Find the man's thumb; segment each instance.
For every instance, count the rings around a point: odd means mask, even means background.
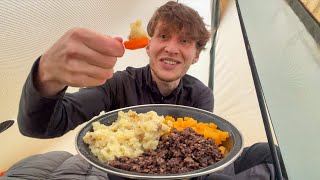
[[[113,38],[117,40],[121,43],[123,43],[123,39],[120,37],[115,37]]]

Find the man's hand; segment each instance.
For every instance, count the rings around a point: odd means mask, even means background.
[[[87,29],[79,28],[74,28],[65,33],[53,46],[44,53],[40,60],[37,74],[35,82],[36,88],[40,91],[41,95],[48,96],[55,95],[67,86],[77,87],[98,86],[104,84],[106,80],[111,78],[113,75],[113,68],[115,65],[117,57],[122,57],[125,51],[122,42],[122,38],[113,38]]]

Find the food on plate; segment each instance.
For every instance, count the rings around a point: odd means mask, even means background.
[[[222,159],[222,155],[217,146],[212,139],[205,139],[191,128],[186,128],[185,130],[179,131],[175,129],[169,134],[167,138],[160,140],[157,149],[148,151],[144,153],[140,156],[136,158],[120,157],[108,163],[112,166],[124,170],[138,172],[142,173],[157,174],[170,174],[183,173],[204,168],[213,164],[221,160]]]
[[[174,128],[178,130],[182,130],[189,127],[196,131],[198,133],[204,136],[205,139],[210,138],[218,145],[220,150],[224,152],[221,153],[224,153],[225,149],[225,147],[221,146],[222,142],[226,140],[229,136],[228,132],[220,131],[222,130],[217,129],[217,125],[213,123],[208,123],[198,122],[194,119],[190,117],[178,118],[175,120],[173,117],[169,116],[165,116],[165,120],[164,123],[167,124],[172,124]],[[167,134],[168,133],[164,134],[167,135]]]
[[[84,142],[88,144],[91,151],[99,160],[111,166],[125,170],[143,173],[159,174],[176,173],[182,173],[200,169],[211,165],[221,160],[225,154],[226,148],[222,146],[222,142],[227,140],[229,136],[228,132],[224,132],[218,129],[217,125],[213,123],[206,123],[200,122],[190,117],[186,117],[174,119],[172,116],[159,116],[156,112],[152,111],[145,113],[136,113],[135,111],[129,110],[127,113],[122,111],[118,112],[118,119],[109,126],[104,125],[98,122],[92,122],[93,132],[87,132],[83,138]]]
[[[136,49],[143,48],[149,44],[149,39],[150,39],[146,32],[143,30],[142,26],[142,22],[139,20],[137,20],[137,21],[130,24],[131,29],[128,37],[128,41],[125,41],[124,44],[125,48],[128,49],[132,50]]]
[[[87,132],[83,138],[84,142],[88,144],[91,151],[100,161],[104,162],[112,160],[117,157],[125,156],[131,158],[137,157],[147,150],[153,150],[157,147],[159,140],[162,135],[170,130],[170,126],[163,123],[164,117],[162,116],[158,116],[156,112],[150,111],[146,113],[142,113],[138,114],[131,110],[126,113],[121,111],[118,114],[118,119],[112,125],[108,126],[104,125],[99,122],[93,122],[92,124],[94,132]]]

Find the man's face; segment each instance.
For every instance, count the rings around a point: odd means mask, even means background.
[[[196,42],[183,35],[183,33],[170,32],[165,28],[161,27],[161,23],[159,22],[156,27],[153,37],[151,39],[149,44],[146,49],[150,59],[150,66],[153,73],[156,77],[153,77],[162,81],[169,82],[180,80],[181,77],[185,75],[189,68],[192,63],[198,59],[199,53],[196,47]]]

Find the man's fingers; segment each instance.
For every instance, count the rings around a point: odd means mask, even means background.
[[[120,42],[118,38],[116,39],[97,32],[86,29],[74,29],[70,34],[71,37],[77,39],[81,40],[85,45],[91,49],[92,49],[106,55],[112,56],[119,57],[123,56],[124,52],[124,48],[122,43]]]
[[[82,73],[92,78],[99,79],[107,80],[108,79],[112,78],[114,72],[113,69],[104,69],[96,66],[88,65],[88,66],[82,69],[80,69]]]
[[[121,43],[123,43],[123,39],[120,37],[115,37],[113,38],[117,40]]]
[[[70,76],[67,78],[66,79],[69,86],[76,87],[84,87],[95,86],[99,86],[105,83],[106,81],[105,79],[101,79],[93,78],[89,76],[82,74],[80,74],[76,76]]]
[[[76,76],[77,76],[82,74],[93,78],[102,79],[110,79],[113,75],[113,66],[109,68],[104,68],[97,66],[89,64],[86,61],[77,59],[73,59],[72,61],[71,59],[65,68],[65,72],[71,77],[68,77],[72,80],[74,80]]]
[[[82,44],[77,44],[76,47],[72,47],[75,49],[76,53],[73,53],[72,58],[73,58],[72,61],[76,59],[80,62],[86,62],[87,64],[97,66],[105,69],[109,69],[114,67],[117,60],[117,57],[108,56],[100,53],[87,47],[86,45]]]

